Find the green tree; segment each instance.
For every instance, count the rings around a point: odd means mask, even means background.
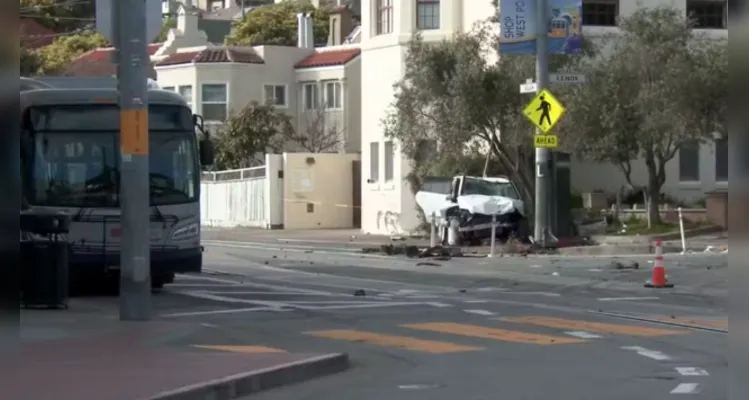
[[[104,37],[97,33],[90,32],[79,34],[62,36],[55,39],[53,43],[40,49],[38,54],[41,60],[41,65],[38,72],[45,75],[58,73],[75,58],[84,53],[99,47],[107,46],[108,42]]]
[[[318,39],[327,39],[329,31],[329,22],[330,8],[326,7],[315,8],[310,2],[288,0],[283,2],[258,8],[248,13],[243,20],[238,21],[233,24],[232,34],[225,39],[227,45],[268,45],[295,46],[297,42],[297,13],[312,13],[314,37]]]
[[[621,33],[611,40],[611,49],[583,67],[588,77],[586,85],[576,86],[571,96],[575,98],[561,124],[568,144],[577,150],[576,155],[594,161],[612,163],[620,168],[630,187],[643,190],[648,208],[648,218],[651,223],[658,223],[660,219],[658,210],[661,190],[666,180],[666,164],[676,156],[680,148],[686,145],[712,140],[713,132],[725,132],[728,89],[727,43],[697,36],[682,11],[671,8],[642,8],[620,22]],[[648,175],[644,182],[639,182],[631,175],[633,163],[643,163]]]
[[[386,135],[397,140],[401,149],[411,161],[412,173],[407,177],[414,192],[419,190],[424,176],[432,174],[455,174],[461,168],[476,164],[474,160],[482,153],[489,155],[498,166],[494,171],[500,171],[509,176],[521,189],[521,195],[527,204],[531,204],[534,194],[532,126],[522,113],[523,106],[531,99],[519,93],[518,85],[534,75],[535,65],[533,56],[506,56],[495,62],[490,62],[487,56],[496,49],[497,39],[489,25],[438,43],[426,43],[417,35],[409,44],[406,54],[404,77],[395,86],[395,99],[383,123]],[[566,56],[554,56],[549,59],[553,67],[562,70],[575,58]],[[439,150],[437,154],[424,150],[435,145]]]
[[[19,51],[20,73],[21,76],[29,76],[36,75],[39,70],[41,66],[41,60],[39,56],[35,51],[31,51],[26,49],[19,44]]]
[[[21,18],[33,18],[43,25],[59,32],[65,32],[85,27],[94,23],[95,13],[95,0],[82,0],[70,1],[48,0],[20,0],[20,14]]]
[[[215,169],[220,170],[246,168],[263,164],[263,157],[266,152],[280,152],[287,139],[293,136],[293,127],[289,116],[276,110],[272,105],[262,105],[256,102],[252,102],[242,109],[229,117],[225,125],[218,134],[214,135],[216,143],[216,150]]]

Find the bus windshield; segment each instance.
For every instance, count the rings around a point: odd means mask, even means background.
[[[105,120],[103,115],[113,112],[114,124],[118,122],[117,110],[107,107],[78,115],[74,111],[68,115],[62,110],[33,115],[31,123],[40,129],[30,129],[25,132],[33,138],[29,166],[31,170],[28,194],[30,204],[40,206],[75,207],[119,207],[119,170],[120,166],[119,133],[112,127],[112,120]],[[189,110],[179,110],[185,107],[167,106],[169,110],[157,110],[153,118],[149,118],[151,129],[149,135],[149,176],[150,200],[152,205],[180,204],[197,201],[200,169],[196,152],[196,143]],[[178,114],[188,113],[188,120],[165,116],[163,111],[173,113],[175,108]],[[102,118],[97,125],[87,124],[85,119]]]

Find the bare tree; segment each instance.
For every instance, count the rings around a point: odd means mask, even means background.
[[[292,134],[290,138],[292,142],[300,147],[305,151],[312,153],[327,153],[338,152],[344,143],[345,131],[340,113],[323,107],[318,107],[318,109],[307,112],[300,122],[298,131]]]

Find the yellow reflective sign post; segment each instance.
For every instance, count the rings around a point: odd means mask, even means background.
[[[526,107],[523,112],[526,117],[537,127],[544,133],[549,132],[562,117],[566,110],[562,105],[548,90],[544,89],[536,95]]]
[[[539,148],[546,148],[555,149],[559,147],[558,136],[554,135],[534,135],[534,147]]]

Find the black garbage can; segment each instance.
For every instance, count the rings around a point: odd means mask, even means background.
[[[70,218],[68,214],[29,210],[21,212],[20,222],[21,228],[21,305],[25,308],[67,308],[69,279],[68,270],[69,245],[67,236],[70,224]]]

